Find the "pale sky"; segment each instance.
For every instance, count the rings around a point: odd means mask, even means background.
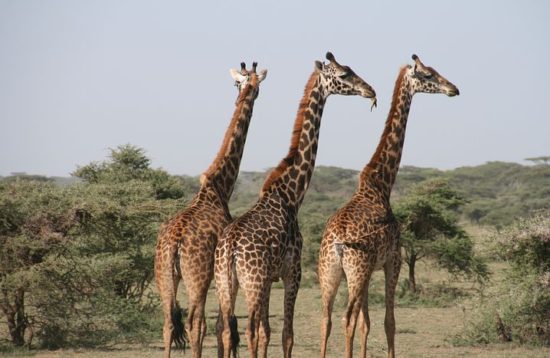
[[[520,162],[527,157],[550,155],[550,117],[548,113],[550,77],[550,1],[422,1],[92,1],[0,0],[0,176],[14,172],[66,176],[80,165],[105,159],[110,149],[127,142],[145,149],[154,167],[162,167],[170,173],[196,175],[205,170],[216,155],[234,108],[237,93],[228,70],[243,61],[256,61],[269,71],[256,103],[240,170],[262,170],[275,166],[286,153],[298,104],[315,60],[322,60],[329,49],[340,63],[348,65],[377,90],[379,107],[370,113],[370,101],[359,97],[332,96],[328,99],[323,116],[317,164],[360,169],[367,163],[377,144],[387,116],[395,79],[401,66],[411,62],[411,54],[416,53],[426,65],[432,66],[460,89],[461,96],[450,98],[443,95],[418,94],[414,98],[409,118],[402,164],[445,169],[481,164],[492,160]]]

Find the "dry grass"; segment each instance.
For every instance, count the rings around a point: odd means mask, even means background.
[[[447,340],[460,331],[472,308],[472,304],[469,298],[458,298],[444,307],[407,307],[400,306],[396,308],[397,333],[396,340],[397,356],[402,357],[418,358],[441,357],[528,357],[535,358],[550,357],[550,348],[534,348],[505,344],[471,347],[454,347]],[[314,357],[319,355],[319,343],[321,306],[319,289],[315,285],[311,288],[301,288],[296,305],[295,322],[295,343],[293,357]],[[42,358],[73,357],[86,358],[97,357],[101,358],[162,357],[161,331],[157,342],[147,345],[117,346],[112,349],[41,351],[5,353],[5,357],[14,356],[32,356]],[[284,293],[279,284],[275,284],[272,293],[270,307],[270,321],[272,332],[269,353],[269,357],[282,357],[281,334],[283,322],[283,297]],[[373,358],[386,357],[386,341],[383,324],[385,311],[383,305],[371,305],[371,330],[368,342],[368,355]],[[344,348],[343,333],[340,323],[346,304],[345,282],[343,282],[336,300],[333,316],[333,328],[329,343],[329,357],[341,357]],[[467,282],[451,283],[451,278],[431,265],[421,262],[418,266],[418,282],[426,287],[440,285],[457,287],[464,291],[474,294],[472,284]],[[216,340],[213,333],[218,308],[214,290],[210,290],[207,303],[207,322],[209,331],[204,344],[204,357],[217,357]],[[245,330],[246,320],[246,308],[243,295],[239,295],[236,309],[241,337],[240,357],[247,357]],[[371,285],[371,292],[380,294],[383,289],[383,275],[378,271],[374,276]],[[490,264],[493,273],[492,279],[495,283],[500,279],[504,264]],[[179,298],[183,307],[187,303],[181,287]],[[353,351],[358,355],[360,344],[356,343]],[[174,352],[173,357],[185,357],[179,352]],[[401,278],[408,276],[404,266]],[[474,236],[484,237],[486,233],[480,233]],[[191,357],[190,352],[186,352],[186,357]]]
[[[498,345],[478,347],[453,347],[445,340],[463,327],[465,312],[462,304],[446,308],[423,308],[400,307],[396,309],[397,332],[396,343],[398,356],[405,357],[550,357],[550,348],[534,349],[509,345]],[[313,357],[319,355],[320,307],[320,297],[318,287],[301,289],[297,302],[295,318],[295,338],[294,357]],[[113,357],[120,358],[162,356],[162,345],[160,341],[146,346],[122,346],[107,350],[75,350],[43,351],[33,352],[33,356],[42,358],[65,357],[78,357],[82,358],[95,357]],[[270,320],[272,333],[268,356],[277,357],[282,356],[280,341],[283,321],[282,306],[284,290],[277,288],[272,289]],[[386,342],[383,324],[384,318],[384,307],[377,305],[371,308],[371,331],[368,344],[369,357],[386,357]],[[343,351],[343,334],[340,323],[345,304],[345,294],[341,294],[335,305],[333,320],[333,331],[329,340],[329,357],[340,357]],[[243,298],[241,295],[236,311],[239,318],[239,329],[242,341],[240,350],[242,358],[248,356],[246,351],[244,329],[246,322],[245,314],[246,310]],[[208,325],[213,328],[217,312],[217,305],[214,291],[211,289],[207,305]],[[204,357],[216,357],[216,338],[210,333],[205,340]],[[184,357],[181,353],[175,351],[174,357]],[[357,353],[360,345],[356,344],[354,349]],[[24,353],[20,352],[14,355],[21,357]],[[185,356],[190,357],[189,351]]]

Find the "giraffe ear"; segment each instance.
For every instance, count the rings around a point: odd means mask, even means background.
[[[267,74],[267,69],[264,69],[260,71],[258,75],[258,82],[260,82],[264,80],[266,78]]]
[[[415,63],[414,64],[414,71],[421,70],[425,68],[425,66],[424,65],[416,54],[414,54],[411,56]]]
[[[241,74],[238,70],[234,69],[230,69],[230,74],[233,79],[237,82],[240,83],[242,82],[247,78]]]
[[[324,64],[323,63],[319,61],[315,61],[315,67],[316,71],[322,71],[324,67]]]

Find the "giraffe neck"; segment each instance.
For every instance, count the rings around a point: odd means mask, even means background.
[[[201,177],[201,186],[209,185],[213,187],[224,201],[228,201],[233,191],[238,174],[246,139],[257,91],[256,87],[257,83],[250,82],[241,92],[238,98],[236,108],[228,128],[226,131],[222,145],[216,157],[208,169]]]
[[[408,116],[412,99],[413,93],[410,82],[407,76],[407,66],[401,69],[395,84],[392,102],[384,130],[376,150],[370,161],[363,170],[360,177],[359,190],[372,186],[373,178],[377,178],[377,187],[388,200],[398,172],[405,138],[405,134]]]
[[[314,72],[310,77],[304,91],[295,122],[288,154],[270,174],[263,185],[260,195],[262,197],[265,193],[276,191],[292,207],[298,209],[302,202],[310,182],[315,164],[322,113],[327,96],[320,73]]]

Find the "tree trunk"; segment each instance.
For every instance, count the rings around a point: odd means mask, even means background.
[[[25,316],[24,307],[24,289],[17,289],[15,292],[14,302],[13,306],[8,303],[7,305],[2,304],[3,311],[6,316],[8,328],[12,343],[16,346],[21,346],[25,345],[24,336],[27,326],[27,321]],[[6,296],[6,292],[4,292],[4,296]]]
[[[412,294],[417,292],[416,288],[415,273],[416,255],[411,255],[409,258],[407,263],[409,268],[409,283],[408,281],[409,286],[409,290]]]

